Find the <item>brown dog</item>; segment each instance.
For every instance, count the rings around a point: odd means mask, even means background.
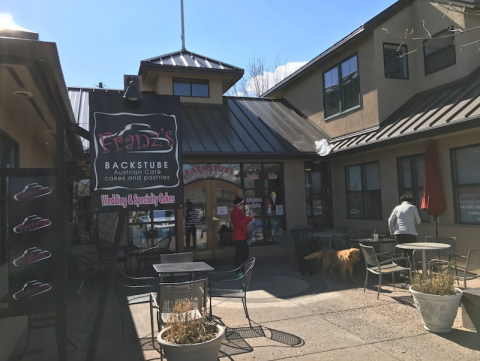
[[[360,260],[360,251],[355,248],[344,250],[343,251],[329,250],[316,252],[309,255],[305,257],[306,260],[321,259],[323,258],[323,274],[325,274],[326,269],[330,269],[330,276],[332,276],[333,270],[336,267],[340,269],[342,276],[345,282],[345,273],[347,269],[349,271],[350,279],[353,283],[352,271],[353,273],[353,266],[356,262]]]

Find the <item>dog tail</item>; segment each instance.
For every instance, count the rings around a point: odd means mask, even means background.
[[[313,253],[305,257],[306,260],[321,259],[323,257],[324,253],[323,251],[320,251]]]

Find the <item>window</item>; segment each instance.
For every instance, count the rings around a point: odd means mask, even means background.
[[[128,230],[128,236],[129,242],[140,248],[147,248],[155,246],[159,241],[167,237],[171,237],[170,249],[174,248],[176,244],[175,237],[175,232],[176,218],[174,210],[146,210],[144,211],[137,211],[129,212],[128,217],[129,221]]]
[[[420,217],[423,222],[429,222],[430,220],[429,216],[425,211],[420,209],[423,193],[423,187],[425,176],[425,158],[423,154],[421,155],[416,155],[398,158],[397,161],[399,180],[399,195],[407,194],[412,196],[415,204],[418,208]]]
[[[383,43],[384,53],[384,57],[385,77],[390,78],[404,79],[408,79],[408,55],[405,55],[408,53],[406,45],[391,44]]]
[[[346,167],[347,197],[347,217],[351,219],[363,219],[382,220],[382,209],[381,196],[380,179],[379,162],[370,163]]]
[[[456,222],[468,224],[480,224],[480,144],[461,148],[453,149],[451,155],[453,167],[453,171],[454,199],[456,211]]]
[[[173,94],[175,95],[193,97],[209,97],[209,84],[208,80],[189,79],[175,78],[173,80]]]
[[[308,224],[313,225],[317,228],[333,228],[333,212],[331,196],[330,173],[330,162],[324,162],[318,163],[310,162],[305,162],[305,176],[306,196],[307,216]]]
[[[346,111],[360,106],[360,89],[357,54],[324,73],[324,99],[325,119]]]
[[[256,214],[255,219],[247,225],[247,240],[249,244],[261,244],[265,242],[269,243],[274,241],[275,232],[279,229],[286,229],[284,192],[283,173],[283,167],[281,163],[250,163],[246,164],[242,164],[245,206],[245,210],[247,215],[251,212]]]
[[[425,40],[423,44],[424,46],[425,75],[428,75],[455,64],[456,60],[454,40],[453,33],[453,26],[435,35],[431,39]]]

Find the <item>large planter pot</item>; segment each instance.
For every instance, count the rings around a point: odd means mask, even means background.
[[[434,333],[447,333],[451,331],[454,321],[456,317],[459,305],[463,292],[460,288],[455,288],[457,295],[434,295],[417,292],[410,287],[409,289],[413,297],[415,305],[420,312],[425,329]]]
[[[162,330],[156,338],[161,346],[168,361],[194,361],[198,360],[207,361],[215,361],[217,360],[222,341],[224,340],[225,334],[225,328],[219,325],[217,325],[218,332],[215,338],[206,342],[195,344],[173,344],[168,342],[163,339],[163,335],[167,334],[170,328],[168,327]]]

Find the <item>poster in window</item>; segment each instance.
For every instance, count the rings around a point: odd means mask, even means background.
[[[55,258],[57,246],[56,225],[56,177],[40,176],[38,177],[11,177],[9,183],[9,231],[10,237],[8,274],[9,300],[10,307],[25,313],[36,313],[53,311],[56,305],[55,288],[56,279],[55,274]]]
[[[178,97],[168,96],[159,96],[155,94],[145,94],[141,102],[132,102],[124,99],[121,93],[94,92],[90,94],[90,140],[92,199],[92,205],[95,211],[109,211],[136,210],[150,208],[163,208],[176,209],[183,206],[183,186],[181,150],[181,138],[179,101]]]
[[[458,201],[459,205],[460,221],[463,223],[473,223],[480,224],[480,186],[473,186],[471,187],[463,187],[459,188],[458,193]]]

